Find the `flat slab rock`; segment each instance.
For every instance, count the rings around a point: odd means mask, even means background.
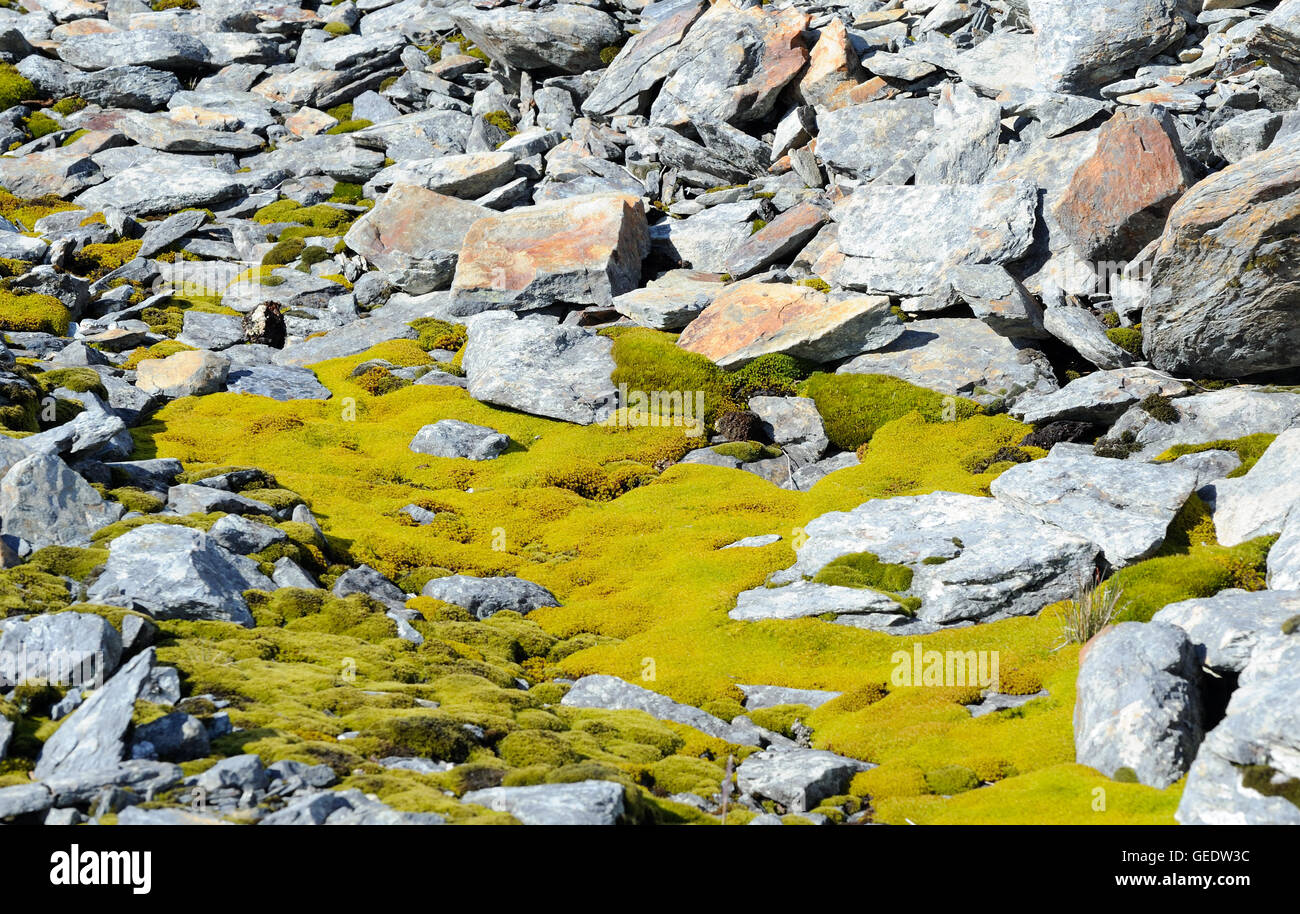
[[[748,756],[737,770],[737,785],[742,792],[774,801],[790,812],[805,812],[816,807],[824,799],[844,793],[855,774],[872,769],[875,765],[825,751],[808,749],[770,749]]]
[[[1080,576],[1091,577],[1099,547],[1080,536],[1030,518],[996,500],[945,492],[929,494],[869,501],[850,511],[824,514],[805,525],[805,542],[796,551],[796,564],[772,576],[772,582],[809,589],[809,579],[840,556],[871,552],[883,563],[907,565],[914,572],[911,588],[903,595],[920,597],[919,620],[940,624],[1034,614],[1047,605],[1070,596]],[[741,595],[742,600],[762,600],[764,590],[778,593],[785,588],[756,588]],[[876,600],[874,612],[889,612],[888,607]]]
[[[409,449],[415,452],[439,457],[454,458],[465,458],[477,461],[494,459],[499,456],[509,447],[511,439],[493,429],[454,419],[447,419],[422,427],[411,441]]]
[[[625,814],[623,786],[615,782],[588,780],[569,784],[548,784],[518,787],[500,787],[469,791],[461,797],[461,803],[484,806],[495,811],[508,813],[525,825],[615,825]]]
[[[760,745],[759,729],[751,725],[729,723],[698,708],[677,702],[663,695],[608,675],[589,675],[581,678],[574,683],[561,701],[564,706],[624,710],[629,709],[643,711],[655,718],[691,726],[709,735],[740,745]]]
[[[1070,382],[1056,391],[1039,397],[1020,399],[1009,412],[1026,423],[1038,424],[1056,421],[1078,421],[1100,423],[1114,422],[1131,406],[1154,394],[1167,397],[1178,397],[1190,392],[1190,385],[1162,372],[1143,367],[1127,367],[1093,372]]]
[[[900,378],[918,386],[951,395],[969,397],[985,405],[1001,399],[1013,404],[1021,397],[1043,395],[1057,390],[1057,384],[1049,363],[1040,353],[999,335],[980,320],[965,318],[935,318],[907,323],[901,336],[885,348],[858,356],[837,369],[837,373],[882,374]]]
[[[1199,475],[1192,469],[1174,464],[1147,464],[1054,450],[1046,458],[1013,466],[993,481],[990,490],[994,497],[1009,507],[1086,538],[1101,546],[1108,561],[1117,568],[1150,556],[1163,544],[1167,529],[1197,485]]]

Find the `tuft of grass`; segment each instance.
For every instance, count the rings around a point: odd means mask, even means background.
[[[1082,580],[1077,584],[1074,598],[1061,605],[1059,613],[1062,629],[1062,647],[1069,644],[1084,644],[1106,627],[1114,622],[1125,607],[1122,588],[1116,584],[1104,588],[1099,580]]]

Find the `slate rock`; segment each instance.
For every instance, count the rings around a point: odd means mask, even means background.
[[[489,460],[498,457],[509,447],[510,438],[492,429],[453,419],[447,419],[422,427],[411,441],[409,448],[415,452],[439,457],[466,458],[473,460]]]
[[[624,788],[614,781],[586,780],[567,784],[546,784],[517,787],[500,787],[469,791],[460,798],[462,803],[483,806],[495,811],[507,813],[526,825],[615,825],[625,816]]]
[[[552,593],[538,584],[516,577],[477,577],[462,575],[451,575],[430,579],[421,590],[421,595],[462,607],[479,619],[486,619],[498,612],[505,610],[526,614],[539,607],[556,606],[560,605]]]

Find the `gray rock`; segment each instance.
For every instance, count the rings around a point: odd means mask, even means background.
[[[580,73],[602,67],[601,51],[620,42],[624,32],[612,16],[593,8],[575,4],[562,3],[540,9],[519,8],[477,9],[467,6],[458,7],[452,14],[452,18],[465,35],[494,60],[521,70],[554,69],[568,73]]]
[[[760,745],[761,739],[742,725],[727,722],[695,707],[674,701],[663,695],[608,675],[589,675],[581,678],[574,683],[561,701],[565,707],[594,708],[642,711],[657,719],[674,722],[692,727],[714,737],[742,745]]]
[[[63,722],[43,746],[33,773],[36,779],[44,780],[56,776],[74,776],[114,766],[121,762],[126,754],[125,736],[130,725],[135,703],[154,665],[154,649],[148,648],[127,663]]]
[[[745,696],[743,703],[745,708],[751,710],[798,704],[816,708],[838,697],[840,692],[812,689],[801,689],[770,685],[738,685]]]
[[[32,784],[22,784],[0,788],[0,821],[17,816],[43,812],[51,808],[54,797],[44,785],[37,783]]]
[[[1213,150],[1228,163],[1235,163],[1268,147],[1282,126],[1283,120],[1281,115],[1267,110],[1256,110],[1239,114],[1214,129],[1211,134]]]
[[[1296,472],[1300,456],[1300,429],[1289,429],[1280,433],[1256,463],[1244,476],[1219,480],[1203,490],[1203,496],[1212,509],[1218,541],[1221,545],[1232,546],[1257,537],[1280,533],[1293,506],[1300,502],[1300,473]]]
[[[752,233],[752,223],[760,211],[760,207],[754,199],[712,206],[702,212],[681,220],[664,220],[650,227],[649,232],[653,251],[671,262],[700,271],[707,271],[720,274],[725,272],[727,261],[737,249],[747,242]]]
[[[777,534],[768,534],[743,538],[720,548],[726,549],[737,548],[759,548],[774,544],[782,539],[781,535]]]
[[[509,446],[510,440],[507,436],[487,427],[452,419],[446,419],[422,427],[411,441],[409,449],[417,453],[448,458],[465,458],[477,461],[494,459],[502,454]]]
[[[426,583],[421,592],[422,596],[433,598],[462,607],[479,619],[485,619],[498,612],[505,610],[526,614],[539,607],[560,605],[552,593],[538,584],[516,577],[475,577],[463,575],[453,575],[432,579]]]
[[[1239,688],[1231,695],[1225,717],[1206,737],[1189,772],[1176,817],[1181,824],[1300,824],[1300,808],[1280,794],[1300,776],[1295,760],[1295,734],[1300,731],[1300,706],[1293,700],[1300,686],[1300,645],[1294,635],[1258,649],[1241,674]]]
[[[206,757],[210,751],[208,732],[202,722],[191,715],[181,712],[173,712],[134,729],[133,739],[137,744],[146,742],[151,744],[160,759],[181,762]]]
[[[688,0],[672,4],[663,17],[630,38],[613,61],[603,72],[593,91],[582,104],[582,111],[588,115],[633,114],[642,110],[643,101],[672,71],[677,59],[676,49],[691,26],[708,7],[705,0]]]
[[[244,342],[245,337],[241,319],[235,315],[211,313],[192,310],[186,310],[183,315],[182,331],[177,337],[177,341],[195,348],[214,351],[222,350]]]
[[[73,546],[86,545],[95,531],[118,520],[124,512],[120,504],[105,501],[101,495],[56,456],[37,454],[16,462],[0,480],[0,521],[6,534],[23,538],[37,548],[49,545]]]
[[[179,515],[204,514],[219,512],[237,514],[254,514],[271,515],[276,512],[270,505],[209,484],[184,484],[170,487],[167,492],[168,506]]]
[[[788,488],[799,491],[806,491],[811,488],[824,477],[839,470],[859,465],[860,462],[855,452],[847,451],[805,466],[797,468],[791,475]]]
[[[333,396],[332,392],[319,382],[313,370],[291,366],[269,365],[258,365],[245,367],[232,367],[227,376],[226,387],[228,392],[259,396],[283,402],[295,400],[327,400]]]
[[[69,88],[69,93],[106,108],[118,107],[146,111],[155,111],[163,108],[172,97],[182,89],[177,74],[147,66],[113,65],[96,71],[77,75]]]
[[[208,531],[208,536],[221,547],[236,554],[245,555],[261,552],[273,545],[287,540],[287,535],[280,529],[248,519],[236,514],[228,514],[216,522]]]
[[[779,587],[760,587],[739,593],[736,606],[729,613],[729,618],[744,621],[817,617],[830,613],[842,616],[875,613],[894,615],[901,612],[900,603],[886,594],[866,588],[827,585],[801,580]]]
[[[1015,465],[992,482],[991,494],[1009,507],[1086,538],[1101,546],[1108,561],[1117,568],[1151,556],[1163,544],[1168,527],[1193,491],[1198,478],[1194,470],[1173,464],[1148,464],[1054,451],[1045,459]]]
[[[749,398],[749,408],[760,418],[765,433],[797,466],[804,466],[816,462],[830,445],[814,400],[802,397],[773,397],[761,396]]]
[[[1070,382],[1058,390],[1040,397],[1020,399],[1010,410],[1011,414],[1029,424],[1043,424],[1056,421],[1077,421],[1105,424],[1113,423],[1129,408],[1153,394],[1168,397],[1178,397],[1191,391],[1188,384],[1161,372],[1140,366],[1091,373]]]
[[[1047,308],[1043,315],[1043,327],[1056,338],[1073,349],[1094,365],[1102,369],[1116,369],[1128,366],[1133,360],[1132,355],[1107,337],[1104,324],[1090,311],[1080,307],[1060,305]]]
[[[928,99],[909,98],[871,102],[844,107],[817,114],[817,155],[826,165],[838,171],[863,180],[872,180],[911,155],[918,159],[929,149],[935,113],[935,106]]]
[[[100,70],[117,66],[144,66],[177,71],[190,71],[208,64],[209,54],[205,45],[193,36],[181,32],[161,29],[138,29],[113,32],[83,34],[60,45],[59,54],[62,59],[83,70]]]
[[[1083,538],[1050,525],[1030,520],[995,500],[943,492],[869,501],[848,512],[830,512],[809,522],[794,565],[773,575],[772,582],[797,587],[805,576],[813,577],[837,557],[864,552],[874,553],[884,563],[907,565],[913,572],[912,586],[904,595],[920,597],[919,620],[940,624],[1036,613],[1045,606],[1070,596],[1080,576],[1090,578],[1099,548]],[[741,596],[758,600],[767,588],[756,588]]]
[[[827,751],[807,749],[770,749],[747,756],[737,770],[737,785],[742,792],[766,798],[778,803],[789,812],[802,813],[816,807],[824,799],[845,793],[854,775],[875,767],[871,764],[837,755]]]
[[[970,306],[975,315],[997,333],[1008,338],[1039,339],[1049,336],[1043,326],[1043,310],[1019,281],[1000,265],[968,265],[953,268],[947,275],[955,293]]]
[[[1241,387],[1235,387],[1174,399],[1172,405],[1179,417],[1174,423],[1159,422],[1139,406],[1131,407],[1113,426],[1110,436],[1116,438],[1130,431],[1141,449],[1136,456],[1142,459],[1152,459],[1177,444],[1200,444],[1213,441],[1238,438],[1259,433],[1277,434],[1300,423],[1300,395]]]
[[[525,825],[615,825],[625,815],[624,788],[616,782],[592,780],[574,783],[492,788],[470,791],[461,796],[461,803],[483,806],[492,810],[509,814]]]
[[[274,568],[271,578],[277,588],[288,588],[311,589],[317,586],[316,581],[294,561],[287,556],[283,556],[274,562]]]
[[[1181,629],[1164,623],[1123,622],[1097,635],[1080,665],[1074,719],[1076,761],[1113,777],[1119,768],[1132,768],[1141,783],[1162,789],[1184,776],[1203,739],[1201,698],[1198,691],[1199,665],[1193,644]]]
[[[611,304],[618,312],[643,326],[658,330],[674,331],[682,329],[704,310],[725,287],[720,274],[689,270],[672,270],[641,288],[614,297]]]
[[[234,788],[241,791],[265,790],[269,784],[269,776],[259,756],[251,753],[221,759],[214,765],[191,779],[193,785],[209,793],[225,788]]]
[[[202,531],[171,524],[150,524],[135,528],[112,542],[104,572],[87,591],[89,601],[121,606],[139,606],[158,619],[206,619],[228,621],[251,628],[254,622],[242,593],[247,589],[275,590],[273,582],[261,574],[251,561],[228,554]]]
[[[44,777],[43,782],[54,796],[54,806],[59,807],[80,806],[87,807],[101,796],[106,788],[120,788],[148,800],[180,783],[182,776],[181,768],[177,764],[148,760],[131,759],[96,769],[63,771]]]
[[[88,613],[64,612],[34,616],[27,621],[17,618],[0,621],[0,657],[10,659],[0,670],[0,685],[7,688],[27,680],[42,680],[73,688],[98,686],[116,671],[123,655],[122,639],[117,629],[103,617]]]
[[[194,164],[178,165],[167,159],[160,158],[145,160],[113,176],[109,180],[82,193],[75,202],[91,211],[114,207],[134,216],[143,216],[170,213],[187,208],[206,208],[242,195],[244,190],[237,176]]]
[[[1185,632],[1197,649],[1199,661],[1220,673],[1241,673],[1257,648],[1285,638],[1282,628],[1284,622],[1300,614],[1300,591],[1271,590],[1256,592],[1226,589],[1211,597],[1187,600],[1167,605],[1153,616],[1153,620],[1177,626]]]
[[[373,598],[391,609],[404,610],[407,597],[403,591],[381,574],[369,566],[364,564],[345,572],[336,579],[332,592],[336,596],[343,597],[359,593]]]
[[[944,394],[969,397],[986,405],[1000,399],[1012,405],[1023,396],[1048,394],[1057,389],[1055,377],[1045,358],[1017,342],[998,335],[982,321],[960,318],[936,318],[908,323],[902,336],[882,350],[858,356],[838,369],[838,373],[887,374]]]
[[[494,313],[469,323],[467,344],[462,362],[470,395],[481,401],[555,419],[587,425],[607,419],[616,409],[617,392],[610,377],[613,370],[612,341],[580,328],[556,325],[540,319],[516,319],[509,313]]]
[[[978,703],[966,706],[972,717],[977,718],[1001,711],[1018,708],[1032,701],[1050,695],[1046,689],[1038,692],[1026,695],[1008,695],[997,693],[990,695]]]

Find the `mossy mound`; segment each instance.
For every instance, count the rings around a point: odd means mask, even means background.
[[[39,294],[23,294],[0,288],[0,330],[15,332],[40,332],[63,336],[67,334],[71,316],[67,308],[57,299],[51,296]]]

